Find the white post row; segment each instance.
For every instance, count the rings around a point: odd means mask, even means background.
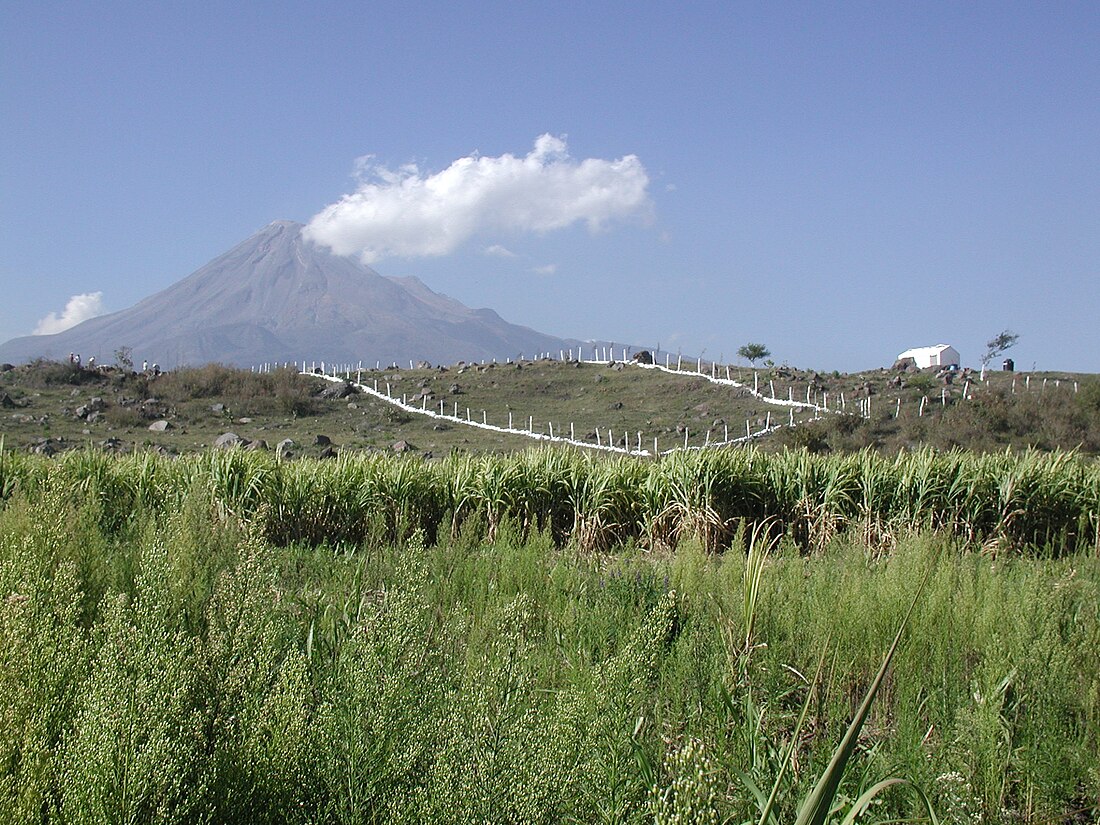
[[[409,407],[407,396],[403,394],[399,403],[392,395],[393,391],[391,384],[386,381],[386,398],[405,407]],[[323,360],[320,364],[320,373],[325,376],[327,367],[332,368],[332,377],[336,378],[340,369],[339,365],[328,365]],[[754,395],[763,398],[759,393],[759,378],[758,373],[754,372]],[[585,446],[575,440],[575,422],[570,422],[570,440],[580,446]],[[614,438],[613,431],[608,429],[607,448],[616,449],[613,445]],[[772,402],[777,400],[774,384],[774,380],[769,380],[769,386]],[[641,432],[637,431],[635,441],[637,451],[641,453]],[[717,363],[713,363],[710,378],[719,382],[717,375]],[[768,412],[764,429],[760,433],[771,430],[770,412]],[[747,438],[752,438],[751,421],[746,420],[746,434]],[[533,416],[529,416],[527,433],[534,435],[533,428]],[[351,364],[343,365],[346,379],[350,381]],[[795,426],[793,405],[789,412],[789,426]],[[787,404],[793,404],[793,387],[789,386]],[[445,402],[441,399],[439,416],[446,418],[445,411]],[[730,366],[725,366],[727,380],[738,386],[742,386],[731,380]],[[689,447],[690,435],[689,430],[685,427],[685,448]],[[413,411],[427,413],[425,397],[419,411],[412,407]],[[453,418],[457,421],[461,421],[458,415],[458,405],[455,401]],[[473,424],[471,410],[467,408],[466,423]],[[628,431],[624,436],[624,443],[629,451],[630,435]],[[357,369],[357,383],[361,384],[361,360]],[[487,411],[483,410],[481,425],[487,426]],[[724,443],[729,442],[728,433],[728,425],[724,425]],[[705,375],[701,370],[701,355],[697,363],[697,375]],[[513,416],[509,411],[509,430],[514,429]],[[677,370],[682,370],[682,356],[678,356]],[[623,355],[624,363],[628,357],[629,349],[623,348]],[[373,380],[374,392],[378,393],[378,378]],[[605,347],[603,353],[605,358],[614,356]],[[600,432],[597,427],[596,432],[598,446],[602,440]],[[670,354],[666,352],[666,369],[669,369]],[[710,441],[710,433],[709,428],[706,435],[705,443],[709,445]],[[870,405],[869,400],[865,410],[865,415],[870,415]],[[553,439],[553,423],[549,422],[550,433]],[[654,437],[655,447],[655,454],[659,443],[657,437]],[[270,365],[266,364],[260,369],[269,371]],[[809,403],[810,391],[807,387],[807,403]],[[820,411],[815,406],[815,419]],[[564,359],[564,351],[560,351],[558,355]],[[841,393],[842,407],[846,401]],[[318,362],[312,362],[314,371]],[[414,362],[410,361],[410,367],[415,368]],[[306,366],[304,359],[302,363],[303,371]],[[544,356],[549,359],[552,355],[548,353]],[[926,400],[922,398],[922,407]],[[377,369],[381,362],[376,362]],[[594,354],[599,355],[598,349]],[[570,350],[570,359],[573,351]],[[827,406],[827,393],[825,402]]]

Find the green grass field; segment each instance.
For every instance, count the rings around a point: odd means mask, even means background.
[[[213,453],[176,459],[77,452],[52,460],[7,452],[0,456],[0,815],[7,822],[758,822],[773,786],[778,791],[768,822],[792,822],[864,696],[922,580],[928,580],[837,788],[838,821],[865,789],[888,777],[912,780],[944,823],[1094,822],[1100,799],[1100,565],[1096,541],[1096,466],[1070,455],[853,457],[750,451],[696,454],[658,462],[606,461],[548,449],[514,456],[423,461],[381,457],[280,463],[263,454]],[[861,821],[918,821],[927,815],[918,792],[899,784],[878,795]]]
[[[796,413],[800,424],[744,448],[685,451],[653,461],[552,446],[408,413],[364,394],[326,400],[320,379],[282,370],[261,374],[210,366],[152,378],[39,364],[0,375],[0,822],[380,822],[825,823],[863,809],[861,821],[972,823],[1087,823],[1100,817],[1100,531],[1100,386],[1092,376],[991,375],[966,398],[925,374],[840,376],[771,369],[756,377],[764,392],[860,405],[870,383],[871,415]],[[701,446],[790,413],[698,377],[606,365],[542,362],[364,373],[363,383],[479,420],[567,432],[595,444],[594,430],[644,434],[643,447]],[[914,598],[916,607],[864,719],[858,711]],[[269,443],[258,451],[209,449],[224,431]],[[337,445],[338,459],[315,461],[322,433]],[[802,803],[814,788],[833,796],[816,811]],[[297,442],[289,461],[270,450],[283,437]],[[398,439],[416,445],[407,456],[386,455]]]

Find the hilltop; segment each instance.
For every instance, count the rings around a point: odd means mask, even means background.
[[[663,451],[678,447],[700,447],[773,428],[753,441],[765,449],[803,447],[820,452],[874,448],[888,453],[925,446],[992,451],[1008,448],[1077,449],[1086,454],[1100,454],[1100,379],[1092,375],[990,373],[983,384],[976,374],[946,378],[929,372],[903,373],[880,370],[848,375],[824,374],[781,367],[758,370],[704,364],[704,373],[742,383],[738,388],[688,371],[678,374],[621,362],[595,364],[547,360],[363,370],[350,376],[406,405],[503,427],[569,436],[588,444],[624,446]],[[178,454],[210,448],[218,437],[230,431],[258,450],[292,439],[294,455],[318,455],[326,446],[338,450],[400,450],[435,458],[450,451],[505,452],[540,444],[520,434],[503,434],[426,416],[353,388],[289,369],[256,372],[215,365],[151,375],[113,368],[86,370],[64,363],[40,361],[0,372],[0,431],[7,447],[48,452],[91,445],[121,452],[151,448]],[[789,398],[811,403],[769,404],[773,391],[778,402]]]

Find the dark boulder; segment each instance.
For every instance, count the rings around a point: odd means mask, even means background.
[[[338,384],[333,384],[327,387],[320,393],[320,397],[324,399],[337,400],[343,399],[356,394],[357,391],[353,385],[347,382],[343,382]]]

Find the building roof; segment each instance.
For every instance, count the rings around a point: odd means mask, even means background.
[[[939,344],[931,346],[914,348],[905,351],[898,356],[898,360],[906,358],[917,358],[922,355],[929,356],[939,354],[948,349],[954,350],[953,346],[946,344]]]

